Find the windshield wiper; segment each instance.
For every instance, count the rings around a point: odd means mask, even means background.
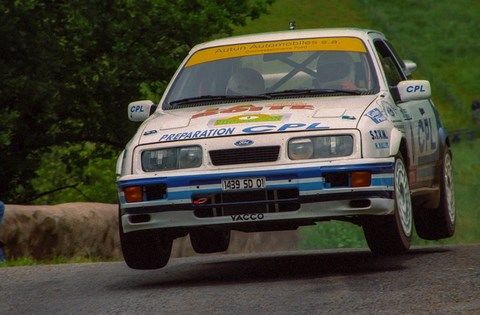
[[[204,95],[195,97],[185,98],[177,100],[171,101],[168,105],[172,106],[184,104],[198,103],[211,101],[234,100],[257,99],[270,99],[271,97],[270,95],[262,94],[257,95]]]
[[[276,92],[270,92],[265,94],[273,97],[278,96],[303,95],[314,95],[337,94],[360,95],[361,95],[369,91],[355,90],[330,89],[293,89],[289,90],[285,90]]]

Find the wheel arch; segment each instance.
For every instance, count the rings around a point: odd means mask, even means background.
[[[400,153],[402,156],[406,165],[408,171],[411,164],[410,161],[410,157],[406,139],[402,132],[395,128],[391,130],[390,136],[391,140],[390,141],[390,156],[394,157]]]

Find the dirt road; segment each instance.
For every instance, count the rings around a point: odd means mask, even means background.
[[[480,245],[473,246],[417,248],[403,256],[391,257],[374,257],[367,251],[313,251],[236,255],[221,255],[173,259],[166,268],[154,271],[137,271],[128,269],[122,262],[28,267],[0,268],[0,313],[188,313],[241,313],[245,314],[262,313],[399,313],[480,313]]]

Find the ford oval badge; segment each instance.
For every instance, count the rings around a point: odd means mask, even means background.
[[[241,139],[243,140],[239,140],[234,143],[235,146],[248,146],[253,144],[254,142],[254,141],[247,139]]]

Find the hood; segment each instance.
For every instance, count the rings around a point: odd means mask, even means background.
[[[259,101],[196,107],[164,111],[151,116],[145,123],[140,135],[139,144],[153,143],[226,136],[233,135],[267,133],[302,131],[325,129],[351,129],[356,127],[361,116],[365,109],[376,99],[377,95],[367,95],[363,96],[346,96],[303,98],[299,100],[278,100]]]

